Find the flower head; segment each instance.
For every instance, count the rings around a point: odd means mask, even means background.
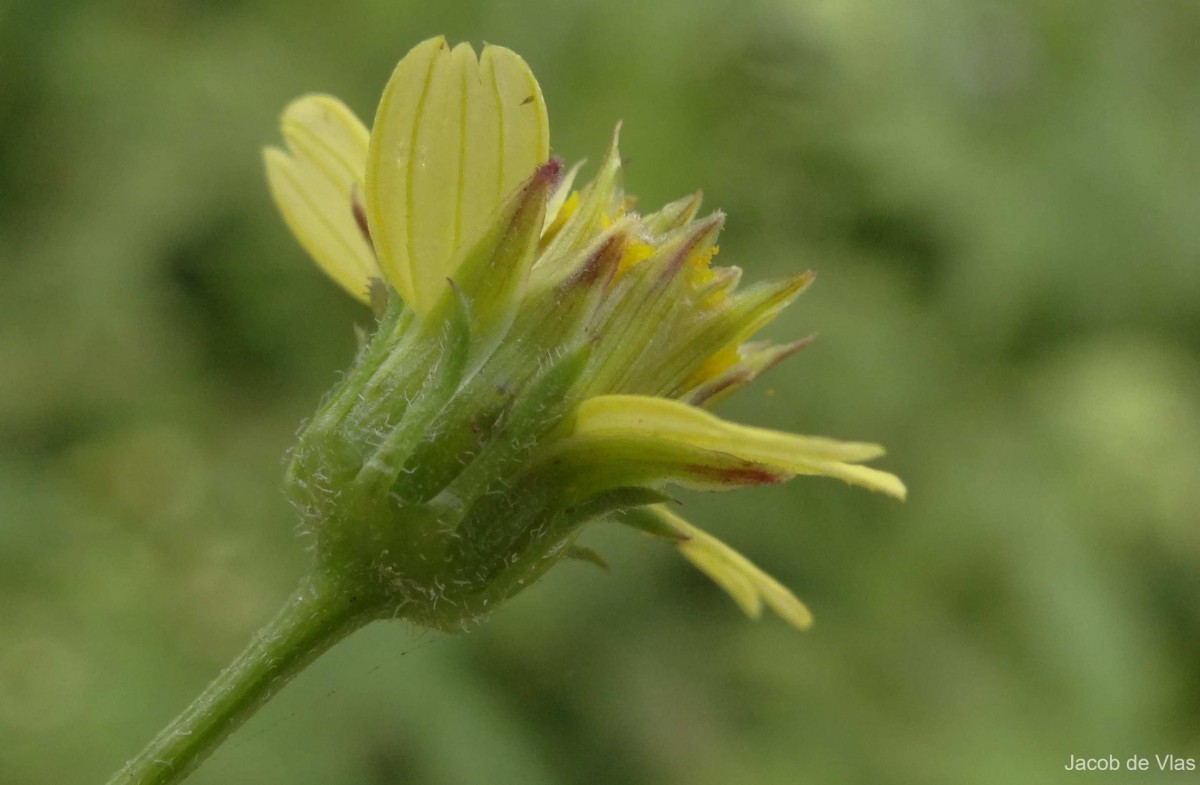
[[[793,595],[727,546],[678,517],[665,491],[674,485],[716,491],[786,480],[798,474],[823,474],[903,499],[905,488],[894,475],[861,465],[884,452],[876,445],[794,435],[727,423],[704,409],[805,345],[803,341],[779,345],[749,340],[804,289],[813,275],[739,288],[740,269],[713,265],[722,214],[699,217],[699,193],[643,215],[623,191],[616,135],[591,182],[574,188],[578,166],[567,171],[549,153],[547,114],[539,86],[521,57],[501,47],[448,46],[441,36],[419,44],[399,63],[384,92],[370,132],[338,100],[325,96],[301,97],[285,110],[282,123],[287,148],[266,150],[271,191],[288,224],[318,265],[351,294],[375,306],[379,322],[346,375],[302,431],[289,468],[289,490],[315,540],[320,567],[378,610],[440,628],[455,628],[485,615],[564,557],[598,558],[574,543],[584,523],[603,519],[626,523],[672,543],[754,616],[764,603],[797,627],[809,624],[809,613]]]

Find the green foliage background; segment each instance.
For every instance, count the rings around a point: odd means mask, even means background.
[[[721,496],[687,496],[687,513],[792,586],[815,610],[817,627],[803,635],[770,618],[755,625],[671,551],[627,532],[596,528],[585,539],[609,557],[613,574],[565,564],[475,633],[448,639],[393,624],[366,629],[318,662],[204,766],[191,782],[314,785],[617,783],[887,784],[1062,782],[1067,755],[1200,754],[1200,5],[1178,0],[879,0],[469,3],[0,1],[0,784],[99,783],[195,695],[287,594],[307,563],[280,491],[281,457],[295,429],[352,355],[352,325],[369,317],[310,266],[269,203],[259,157],[287,100],[307,90],[337,93],[368,119],[393,63],[427,35],[502,43],[523,53],[543,82],[558,156],[597,159],[616,120],[625,120],[626,186],[651,207],[700,186],[730,217],[719,261],[743,265],[749,280],[815,267],[819,282],[771,330],[775,338],[821,333],[812,347],[722,407],[723,415],[758,424],[885,443],[912,496],[904,505],[820,479]],[[1140,781],[1182,782],[1188,775],[1146,775]]]

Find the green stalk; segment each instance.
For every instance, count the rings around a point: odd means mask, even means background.
[[[180,782],[226,738],[300,671],[334,644],[372,618],[353,597],[328,581],[311,579],[305,581],[274,619],[259,631],[249,645],[204,691],[196,700],[150,742],[145,749],[109,780],[108,785],[169,785]]]

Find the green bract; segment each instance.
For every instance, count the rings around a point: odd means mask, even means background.
[[[891,474],[859,465],[884,453],[875,445],[802,437],[730,424],[698,408],[718,400],[804,345],[746,342],[800,293],[812,275],[739,289],[740,269],[711,265],[724,216],[698,217],[697,194],[645,215],[633,211],[623,191],[616,137],[590,184],[573,191],[575,174],[550,157],[545,107],[536,81],[520,57],[500,47],[449,47],[439,37],[417,45],[395,70],[369,134],[346,107],[325,95],[301,98],[285,110],[283,128],[289,151],[269,150],[266,157],[273,194],[291,228],[322,268],[354,295],[377,305],[378,324],[349,371],[302,432],[288,471],[289,491],[314,539],[321,572],[373,612],[452,630],[478,620],[566,556],[595,557],[573,545],[584,523],[600,519],[623,521],[674,543],[753,615],[764,601],[797,627],[809,624],[809,613],[793,596],[743,558],[665,509],[670,484],[708,490],[780,482],[798,474],[822,474],[903,498],[905,486]]]

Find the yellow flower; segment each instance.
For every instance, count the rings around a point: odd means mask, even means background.
[[[285,110],[281,126],[289,150],[267,149],[265,156],[272,193],[290,227],[324,271],[357,298],[367,302],[370,279],[384,276],[414,310],[425,313],[445,286],[453,250],[476,238],[493,218],[502,200],[549,157],[549,136],[546,110],[539,86],[522,58],[506,48],[486,45],[480,58],[466,42],[450,49],[442,36],[420,43],[398,64],[381,99],[372,133],[336,97],[313,95],[296,100]]]
[[[903,499],[906,488],[894,475],[861,464],[884,454],[877,445],[798,436],[728,423],[703,410],[803,346],[747,341],[807,287],[812,274],[739,289],[740,269],[712,266],[722,214],[698,218],[699,193],[641,215],[623,191],[616,135],[593,180],[575,190],[577,166],[566,173],[550,152],[546,107],[539,86],[522,58],[505,48],[485,45],[479,58],[467,43],[451,49],[440,36],[417,45],[398,65],[383,94],[371,131],[331,96],[304,96],[286,108],[281,122],[287,148],[265,151],[270,189],[288,225],[319,266],[351,295],[377,306],[380,323],[353,367],[302,434],[288,473],[294,499],[317,542],[318,559],[331,570],[356,572],[355,591],[414,621],[444,628],[460,626],[486,614],[562,557],[594,558],[573,544],[583,524],[595,519],[617,520],[666,539],[755,616],[764,602],[797,628],[809,625],[809,612],[794,596],[740,555],[668,510],[663,489],[671,484],[713,491],[786,480],[797,474],[825,475]]]

